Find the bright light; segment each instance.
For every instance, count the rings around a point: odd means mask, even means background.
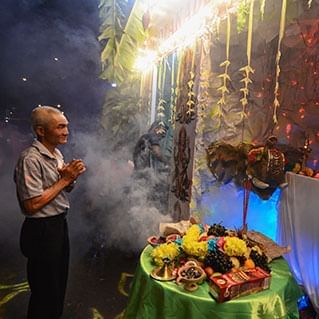
[[[57,108],[60,108],[62,106],[59,104],[57,104]]]
[[[142,56],[136,62],[136,68],[139,70],[144,70],[151,67],[150,63],[154,63],[175,50],[180,48],[184,48],[191,45],[198,38],[209,32],[211,27],[217,20],[225,18],[228,11],[229,13],[236,12],[241,0],[215,0],[210,2],[204,6],[194,15],[189,19],[170,37],[162,42],[159,48],[157,55],[153,52],[153,58]],[[177,2],[181,0],[145,0],[145,6],[152,12],[157,14],[166,7],[164,5],[172,5],[172,2]]]
[[[22,81],[25,81],[23,82],[27,81],[27,78],[26,77],[22,77]]]
[[[117,84],[116,83],[112,83],[111,85],[113,88],[117,87]]]
[[[152,51],[140,51],[140,55],[137,58],[135,62],[134,68],[139,71],[142,72],[144,72],[150,70],[156,63],[158,59],[156,52]]]
[[[56,57],[54,57],[54,60],[56,61],[60,60]]]
[[[179,48],[184,48],[191,45],[199,37],[209,32],[210,27],[218,20],[226,17],[227,13],[236,12],[240,4],[240,0],[215,0],[210,2],[204,6],[194,15],[189,19],[171,36],[162,43],[159,48],[158,58],[166,55]],[[158,12],[164,8],[164,3],[172,5],[172,0],[149,0],[148,4],[151,11],[158,14]],[[174,0],[176,4],[179,0]]]
[[[195,15],[185,22],[183,26],[178,30],[170,37],[160,45],[159,50],[161,55],[164,55],[170,52],[179,47],[186,47],[192,44],[195,40],[198,37],[204,33],[206,24],[206,18],[210,13],[209,6],[205,6]]]

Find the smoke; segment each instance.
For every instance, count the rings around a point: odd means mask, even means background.
[[[19,243],[19,237],[20,229],[23,219],[16,197],[15,186],[13,179],[14,168],[16,159],[19,153],[25,146],[29,142],[30,136],[21,134],[16,127],[9,125],[5,126],[0,124],[0,183],[1,187],[0,196],[0,217],[1,221],[0,226],[0,250],[2,258],[7,258],[11,266],[13,262],[18,262],[22,256],[20,256],[18,247]]]
[[[39,104],[54,105],[60,105],[72,121],[72,125],[87,130],[94,127],[96,121],[87,121],[88,115],[92,119],[99,117],[102,103],[106,90],[106,86],[104,81],[99,80],[100,66],[100,46],[97,39],[100,21],[98,15],[98,0],[89,1],[85,0],[1,0],[0,5],[0,67],[1,71],[0,88],[0,178],[1,185],[0,200],[1,209],[0,214],[0,251],[18,252],[19,233],[23,217],[18,206],[13,179],[13,171],[20,152],[32,142],[29,117],[32,109]],[[83,222],[79,219],[79,226],[75,225],[76,230]]]
[[[165,181],[151,169],[146,169],[138,174],[134,171],[131,162],[132,157],[128,146],[115,152],[111,152],[107,145],[107,141],[96,135],[89,135],[82,133],[78,133],[73,141],[74,145],[73,153],[83,154],[82,158],[86,164],[87,170],[81,182],[86,203],[87,211],[82,214],[90,233],[94,235],[93,242],[98,241],[97,245],[104,245],[108,247],[113,247],[130,252],[138,252],[146,245],[148,237],[159,232],[159,222],[168,222],[172,219],[163,212],[168,199],[161,197],[161,190],[165,185]]]
[[[62,150],[67,160],[74,158],[82,158],[87,166],[87,172],[79,178],[77,186],[71,194],[70,227],[71,238],[79,240],[72,247],[81,251],[94,244],[117,248],[129,251],[139,251],[146,243],[147,237],[157,233],[159,223],[171,219],[161,213],[163,209],[159,190],[164,182],[153,171],[144,171],[145,177],[136,177],[128,161],[133,158],[128,145],[113,153],[108,140],[94,133],[98,125],[103,102],[108,86],[104,81],[99,80],[101,47],[97,39],[99,29],[98,0],[2,0],[0,4],[0,39],[1,43],[0,58],[0,66],[2,73],[0,81],[1,103],[0,119],[3,123],[0,136],[1,150],[1,185],[4,185],[0,194],[1,216],[0,233],[0,246],[17,246],[20,228],[23,218],[17,203],[14,184],[12,178],[14,166],[21,150],[29,145],[32,140],[29,118],[32,109],[39,104],[46,105],[60,105],[70,121],[70,130],[74,135]],[[4,124],[5,117],[10,123]]]

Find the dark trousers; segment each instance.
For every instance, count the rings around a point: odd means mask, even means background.
[[[68,228],[66,218],[66,213],[52,217],[44,218],[26,218],[23,224],[21,232],[20,241],[21,251],[27,259],[27,276],[30,287],[31,293],[28,310],[28,319],[56,319],[62,317],[65,293],[68,274],[69,256],[69,245]]]

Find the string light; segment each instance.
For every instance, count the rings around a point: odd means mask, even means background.
[[[194,15],[189,19],[172,35],[161,43],[157,52],[153,51],[143,52],[138,57],[135,64],[135,69],[142,71],[148,70],[162,58],[177,49],[184,48],[191,45],[198,38],[209,32],[209,27],[217,21],[227,16],[227,10],[229,12],[236,11],[240,3],[239,0],[216,0],[211,2],[203,7]],[[149,0],[147,3],[148,7],[152,12],[157,14],[168,4],[172,5],[172,0]],[[221,7],[228,9],[226,10],[221,10]],[[175,6],[177,1],[175,0]]]
[[[116,88],[117,86],[117,84],[113,82],[111,85],[111,87]]]
[[[198,13],[185,22],[183,26],[178,30],[170,37],[160,45],[159,50],[160,55],[165,55],[174,50],[181,47],[186,47],[190,45],[200,36],[205,32],[206,28],[206,19],[210,14],[211,9],[209,4],[201,9]]]
[[[54,57],[54,60],[56,61],[60,60],[56,57]]]
[[[22,77],[22,81],[26,82],[27,80],[27,78],[26,77]]]

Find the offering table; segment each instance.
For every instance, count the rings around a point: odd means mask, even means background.
[[[125,313],[125,319],[239,319],[256,319],[260,318],[265,319],[295,319],[299,318],[297,306],[297,301],[301,294],[299,287],[293,278],[288,265],[283,258],[276,259],[270,264],[272,271],[272,279],[270,289],[260,292],[235,299],[222,303],[218,303],[213,299],[209,293],[209,287],[207,281],[198,287],[200,288],[193,292],[188,292],[181,286],[176,285],[175,281],[157,281],[149,276],[154,267],[152,263],[151,255],[152,247],[148,245],[141,254],[139,266],[137,268],[131,289],[128,304]]]

